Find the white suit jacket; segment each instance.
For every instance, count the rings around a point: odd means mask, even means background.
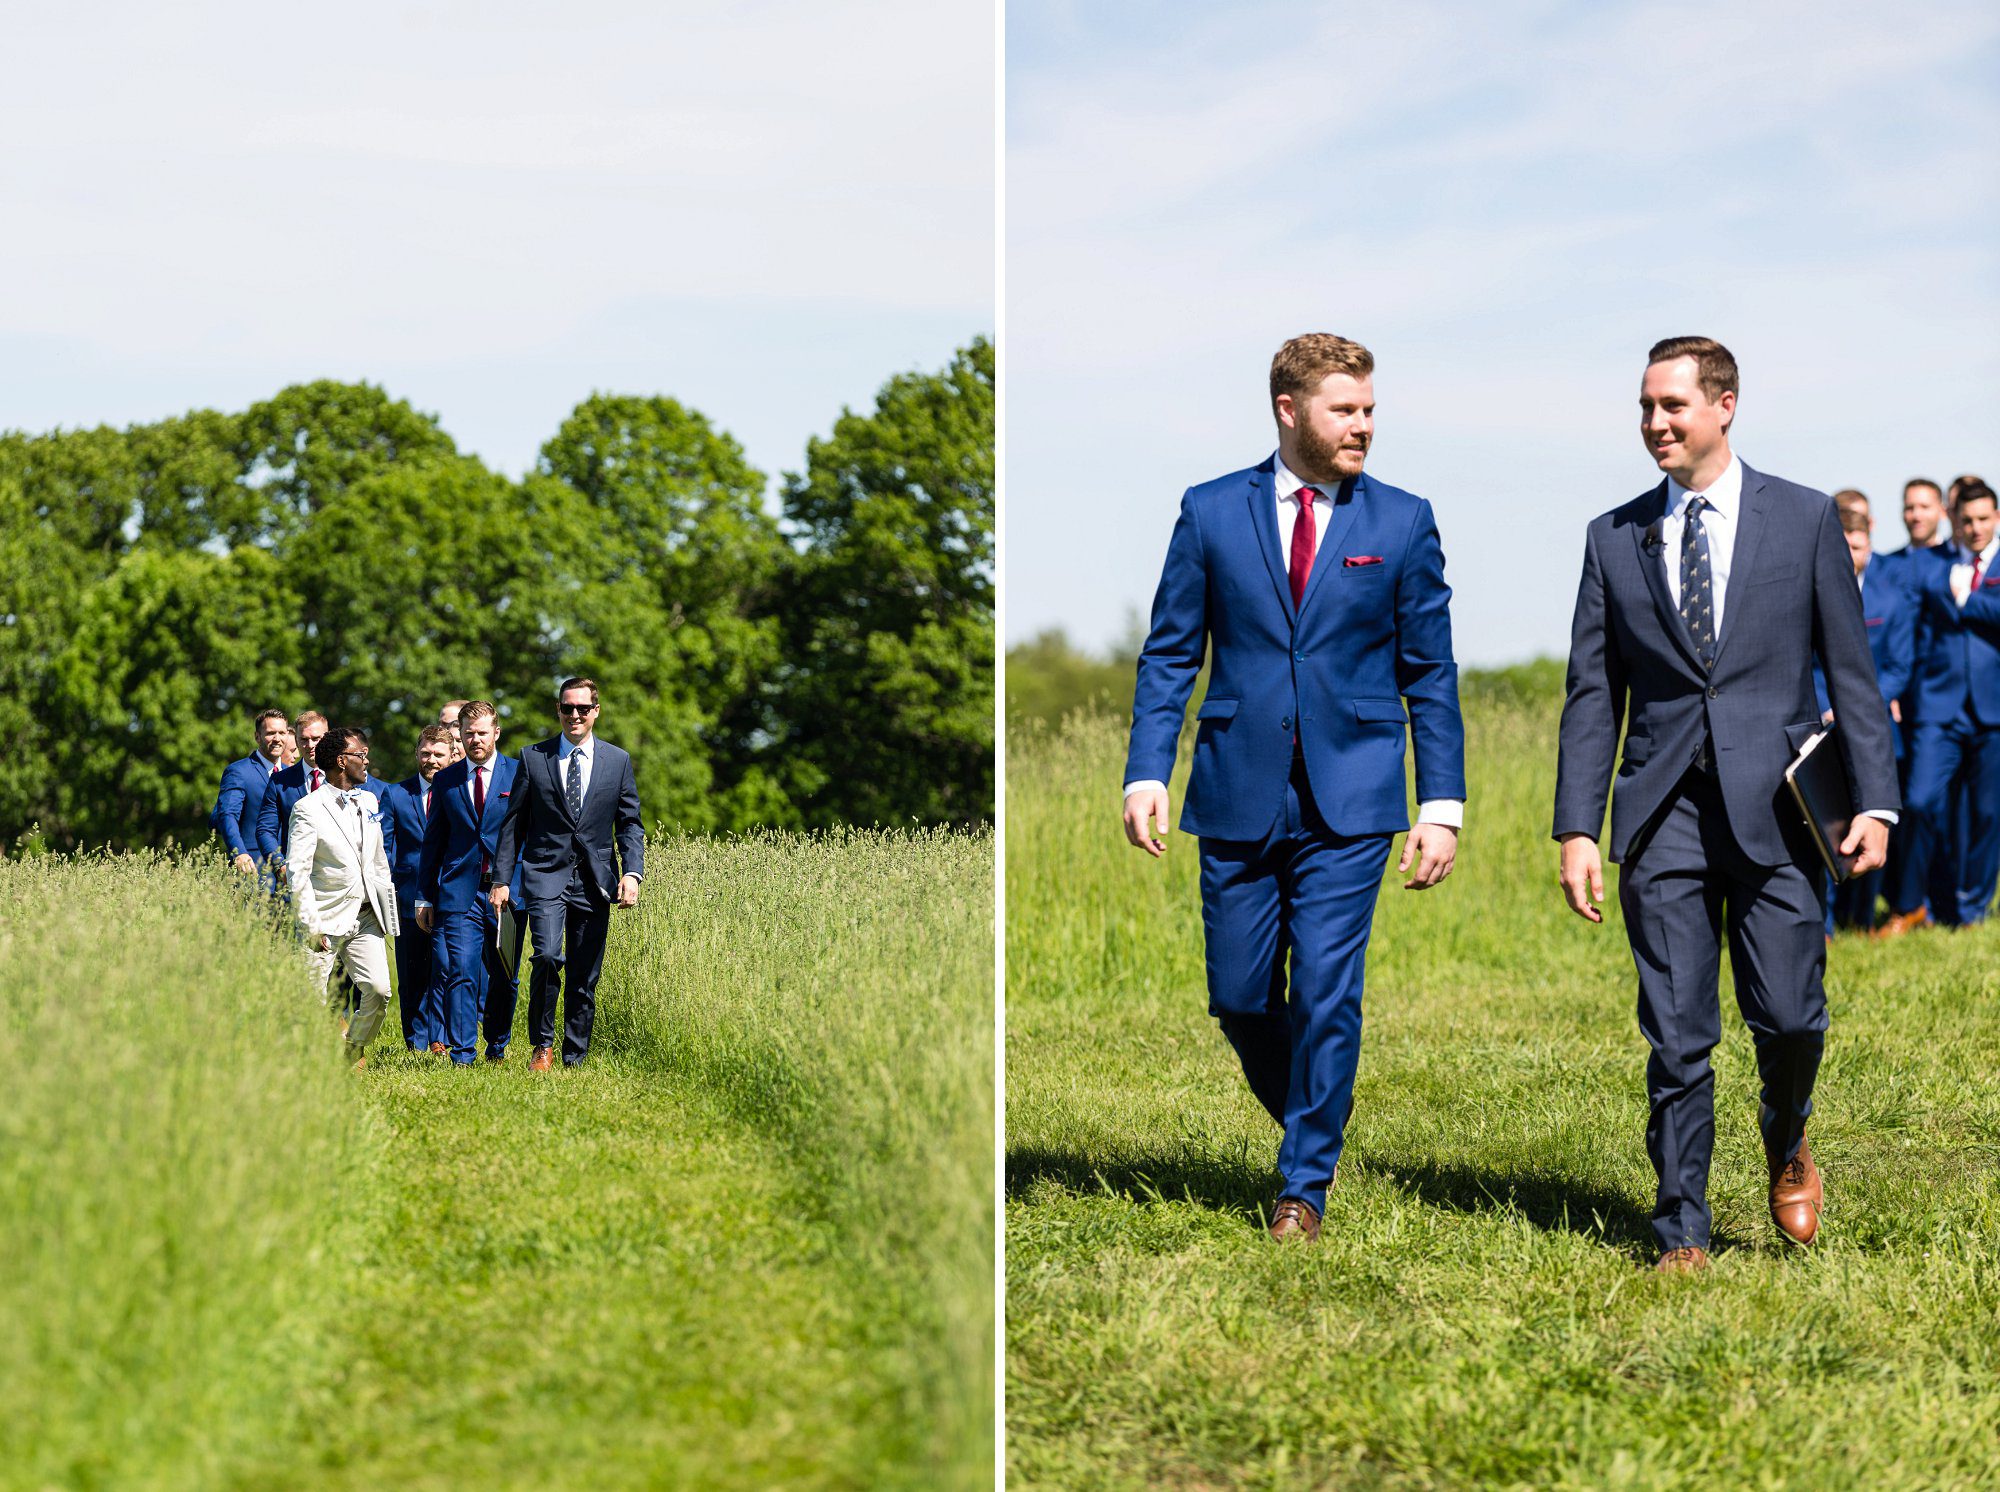
[[[384,845],[380,806],[372,793],[356,788],[350,795],[362,809],[357,840],[353,807],[342,810],[339,790],[328,784],[298,800],[292,811],[286,860],[289,885],[300,926],[308,936],[344,937],[355,932],[363,902],[371,906],[385,934],[400,935],[393,883]]]

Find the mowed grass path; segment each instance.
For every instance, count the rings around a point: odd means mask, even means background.
[[[1276,1129],[1254,1102],[1205,1008],[1195,842],[1176,833],[1161,865],[1124,846],[1116,820],[1123,725],[1092,720],[1010,741],[1008,846],[1007,1385],[1010,1485],[1047,1488],[1444,1486],[1922,1488],[2000,1485],[2000,928],[1886,944],[1839,939],[1827,975],[1834,1023],[1810,1133],[1830,1190],[1822,1248],[1782,1251],[1765,1216],[1752,1054],[1725,979],[1725,1038],[1717,1052],[1716,1267],[1702,1279],[1653,1276],[1643,1070],[1633,971],[1613,901],[1595,929],[1561,906],[1548,836],[1560,675],[1545,667],[1468,686],[1469,818],[1457,871],[1441,889],[1418,896],[1385,879],[1371,948],[1362,1067],[1349,1143],[1318,1247],[1273,1247],[1260,1225],[1276,1194]]]
[[[0,1151],[0,1233],[10,1265],[0,1304],[29,1330],[0,1345],[0,1392],[30,1411],[0,1430],[0,1487],[967,1487],[991,1482],[991,839],[855,835],[831,839],[656,843],[640,913],[614,921],[593,1059],[578,1071],[530,1077],[524,1028],[509,1064],[459,1072],[382,1045],[365,1075],[340,1072],[334,1032],[298,1003],[295,953],[255,925],[218,869],[133,860],[0,866],[8,906],[49,915],[0,923],[0,1055],[28,1073]]]

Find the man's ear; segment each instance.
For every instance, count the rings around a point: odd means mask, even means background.
[[[1722,427],[1725,433],[1732,431],[1737,398],[1735,391],[1726,390],[1716,401],[1717,407],[1722,410],[1726,417]]]
[[[1278,394],[1274,400],[1274,411],[1280,424],[1287,429],[1295,429],[1297,425],[1297,411],[1293,396],[1289,394]]]

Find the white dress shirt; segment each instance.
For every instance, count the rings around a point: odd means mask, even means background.
[[[567,796],[569,761],[572,755],[581,755],[581,795],[587,797],[594,760],[594,734],[586,736],[582,742],[572,744],[566,735],[559,736],[557,748],[558,768],[558,790]]]
[[[1667,510],[1662,525],[1667,583],[1675,606],[1679,608],[1683,543],[1689,499],[1698,495],[1709,503],[1700,516],[1707,537],[1710,559],[1715,630],[1719,638],[1722,630],[1735,541],[1741,509],[1742,467],[1733,452],[1726,468],[1705,492],[1694,493],[1669,477]]]
[[[1293,536],[1303,506],[1298,494],[1300,488],[1311,485],[1322,494],[1314,503],[1313,541],[1315,560],[1326,529],[1325,504],[1334,497],[1338,489],[1329,492],[1322,484],[1308,482],[1291,471],[1279,455],[1273,454],[1274,480],[1280,553],[1289,561]],[[1418,805],[1416,822],[1462,829],[1464,808],[1462,800],[1426,800]],[[1124,785],[1125,798],[1143,790],[1165,790],[1165,784],[1156,780],[1138,780]]]
[[[469,771],[464,791],[469,803],[478,803],[491,794],[491,775],[495,758],[490,758],[483,764],[474,763],[468,758]]]

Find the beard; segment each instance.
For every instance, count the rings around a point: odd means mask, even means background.
[[[1298,475],[1318,484],[1336,485],[1361,473],[1365,460],[1366,450],[1329,443],[1309,424],[1302,422],[1295,427],[1299,462]]]

